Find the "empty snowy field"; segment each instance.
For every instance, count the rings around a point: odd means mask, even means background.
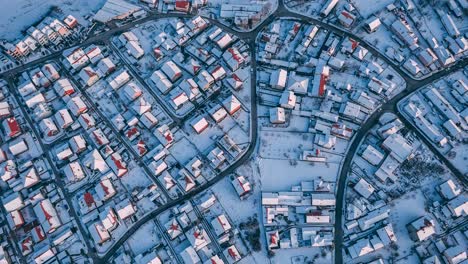
[[[22,31],[23,31],[42,19],[54,6],[58,6],[62,11],[66,15],[70,14],[76,17],[80,23],[85,24],[84,16],[96,11],[105,3],[105,0],[13,0],[0,0],[0,5],[1,9],[0,14],[0,39],[13,40],[20,36]]]

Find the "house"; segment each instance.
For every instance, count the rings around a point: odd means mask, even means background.
[[[178,87],[184,92],[190,101],[194,101],[200,98],[201,97],[201,93],[197,84],[192,78],[188,78],[190,79],[186,79],[180,82]]]
[[[104,202],[108,200],[113,197],[116,193],[116,191],[112,182],[111,179],[107,178],[104,178],[96,185],[94,189],[96,193],[96,194],[100,201]]]
[[[311,196],[311,204],[314,206],[324,207],[329,206],[335,206],[336,202],[336,199],[334,194],[332,193],[313,193]]]
[[[192,264],[196,264],[201,263],[200,257],[198,255],[195,250],[192,246],[188,246],[188,247],[181,251],[179,254],[183,262],[183,263]]]
[[[323,97],[325,96],[325,93],[327,89],[326,84],[330,77],[330,67],[325,65],[325,61],[321,60],[317,66],[316,67],[314,76],[313,80],[312,91],[312,96]]]
[[[16,156],[21,154],[27,151],[28,149],[28,147],[25,140],[21,138],[18,139],[13,141],[9,143],[9,149],[12,154],[12,155]]]
[[[75,70],[78,70],[85,66],[89,63],[89,59],[86,55],[82,48],[77,48],[64,51],[63,54],[71,68]]]
[[[15,117],[11,117],[6,119],[2,122],[3,129],[6,137],[9,139],[19,136],[22,133],[21,128],[18,122]]]
[[[57,81],[56,81],[53,86],[54,90],[56,91],[58,95],[62,97],[73,94],[75,91],[74,87],[72,85],[68,79],[61,79]]]
[[[96,129],[91,132],[92,136],[91,138],[97,147],[99,148],[106,145],[110,142],[107,137],[102,130],[103,129],[97,128],[99,129]]]
[[[117,90],[130,80],[131,78],[127,71],[123,69],[119,71],[112,74],[108,77],[107,76],[107,81],[111,87],[112,88],[115,90]]]
[[[182,72],[180,68],[171,60],[165,62],[161,68],[162,72],[164,72],[165,75],[168,76],[169,80],[171,80],[171,82],[175,82],[176,81],[182,76]]]
[[[63,21],[67,26],[68,28],[73,29],[79,25],[78,21],[77,20],[74,16],[70,15],[68,15]]]
[[[423,241],[428,239],[435,234],[436,234],[435,224],[435,220],[427,216],[422,216],[409,224],[407,227],[409,232],[410,238],[418,242]]]
[[[1,101],[3,102],[0,102],[0,119],[3,118],[7,117],[11,115],[11,111],[9,103],[5,101]]]
[[[49,199],[44,199],[36,204],[33,208],[36,216],[43,229],[46,233],[52,233],[58,228],[61,226],[61,222],[56,211],[54,207]]]
[[[367,161],[372,165],[376,166],[380,164],[384,157],[384,155],[374,147],[372,145],[368,145],[363,152],[362,151],[361,157]]]
[[[25,221],[23,215],[20,210],[16,210],[9,212],[7,215],[7,220],[10,227],[14,230],[18,229],[19,228],[25,224]]]
[[[121,89],[121,91],[123,95],[128,101],[132,101],[136,99],[142,95],[143,93],[143,91],[141,89],[135,82],[132,81],[128,83]]]
[[[307,94],[308,90],[309,82],[309,78],[304,76],[297,75],[296,72],[292,72],[289,77],[288,79],[287,86],[287,90],[292,91],[296,94],[304,95]]]
[[[83,180],[85,178],[85,174],[79,162],[75,161],[68,164],[63,168],[63,171],[68,180],[68,182],[73,183]]]
[[[227,112],[223,107],[222,108],[220,104],[216,105],[208,111],[210,115],[216,122],[217,123],[219,123],[227,117]]]
[[[270,108],[269,112],[270,116],[270,122],[274,124],[284,124],[286,121],[285,116],[285,112],[284,108],[280,107],[273,107],[275,108]]]
[[[50,118],[44,118],[46,119],[42,119],[39,123],[39,127],[44,136],[51,137],[52,137],[59,133],[59,131],[53,120]]]
[[[226,77],[226,72],[224,68],[220,65],[217,65],[211,72],[211,76],[215,79],[213,80],[217,81],[221,80]]]
[[[374,16],[373,16],[367,20],[364,25],[365,30],[370,33],[377,31],[377,30],[381,25],[382,24],[379,18]]]
[[[203,117],[200,117],[196,118],[190,123],[191,125],[197,133],[198,134],[202,133],[209,125],[208,121]]]
[[[32,109],[38,105],[46,102],[46,98],[44,96],[41,92],[37,92],[32,94],[24,98],[25,103],[28,107],[28,108]]]
[[[224,155],[224,151],[223,151],[218,147],[216,147],[212,150],[211,150],[207,157],[211,162],[214,168],[216,169],[220,167],[226,161],[226,157]]]
[[[151,129],[158,124],[159,120],[155,117],[153,113],[149,112],[145,112],[140,118],[140,122],[148,129]]]
[[[50,63],[49,63],[42,65],[41,70],[42,72],[49,81],[54,82],[60,78],[60,75],[54,65]]]
[[[158,70],[157,70],[151,75],[150,79],[156,86],[160,91],[161,93],[166,94],[169,92],[173,85],[172,83],[162,71]]]
[[[10,212],[21,209],[25,204],[23,200],[23,198],[20,192],[12,192],[12,193],[3,197],[2,200],[3,207],[5,208],[6,212]]]
[[[240,261],[242,258],[242,257],[237,249],[235,245],[231,245],[223,251],[223,253],[226,257],[228,260],[230,264],[233,263]]]
[[[115,71],[116,67],[116,66],[112,60],[108,57],[107,57],[100,60],[97,65],[97,69],[105,76]]]
[[[111,237],[108,231],[103,226],[101,221],[98,221],[88,226],[88,230],[96,245],[101,245],[110,239]]]
[[[132,216],[136,213],[136,207],[131,203],[129,199],[125,199],[116,205],[115,208],[117,212],[117,214],[121,220],[124,220]]]
[[[187,0],[175,0],[174,6],[174,10],[177,11],[181,12],[188,13],[190,9],[191,2]]]
[[[99,215],[99,217],[105,230],[106,230],[109,232],[110,232],[115,229],[119,225],[118,218],[114,211],[114,209],[110,206],[108,206],[104,208],[104,209]]]
[[[245,60],[244,56],[240,53],[238,49],[234,47],[231,47],[226,50],[223,54],[223,58],[226,63],[231,70],[235,71],[240,68],[245,64]]]
[[[361,239],[360,239],[350,246],[347,249],[350,255],[353,259],[366,255],[374,251],[374,248],[371,242],[368,238],[363,238]]]
[[[174,217],[173,219],[164,224],[165,229],[168,234],[170,239],[172,240],[176,238],[182,234],[182,229],[177,221],[176,217],[175,219]]]
[[[452,179],[450,179],[441,184],[437,187],[438,192],[442,195],[445,199],[450,200],[461,194],[462,190],[459,185],[455,183]]]
[[[328,0],[323,6],[320,12],[320,15],[323,17],[327,17],[329,14],[335,7],[338,4],[339,0]]]
[[[181,176],[179,179],[179,180],[180,185],[182,188],[186,193],[192,190],[196,185],[195,181],[194,180],[190,175],[186,174],[185,175],[181,175]]]
[[[78,116],[82,114],[87,111],[87,107],[83,100],[78,96],[72,98],[67,102],[67,106],[70,111],[76,116]]]
[[[246,180],[244,176],[236,176],[231,182],[238,195],[241,199],[251,192],[251,187],[250,182]]]
[[[73,153],[68,144],[66,142],[56,147],[55,152],[56,156],[60,161],[64,161],[68,159],[73,156]]]
[[[78,203],[80,207],[80,212],[84,214],[85,214],[95,209],[96,207],[96,202],[93,196],[94,195],[89,192],[85,192],[81,194],[80,194],[79,198]]]
[[[54,116],[56,120],[58,125],[61,129],[65,129],[71,126],[74,122],[68,110],[66,109],[61,109],[56,112]]]
[[[465,195],[460,195],[455,198],[451,200],[447,203],[447,207],[451,213],[452,217],[456,218],[462,216],[466,216],[468,213],[468,197]]]
[[[232,94],[224,100],[222,102],[224,107],[230,115],[232,115],[241,109],[241,104],[239,100]]]
[[[275,89],[283,90],[286,87],[287,79],[288,72],[286,70],[282,69],[278,69],[278,70],[273,71],[271,75],[270,76],[270,86]]]
[[[413,152],[413,148],[408,142],[402,135],[398,133],[394,133],[387,137],[382,144],[382,147],[387,150],[390,151],[392,156],[400,162],[402,162],[406,160],[411,154]]]
[[[109,169],[108,165],[102,157],[98,150],[94,149],[94,150],[88,153],[85,157],[82,164],[89,168],[92,172],[98,171],[102,174],[108,171]]]
[[[215,42],[220,49],[223,50],[233,43],[235,41],[229,33],[225,33],[218,37],[216,38]]]
[[[197,83],[200,89],[201,89],[204,91],[206,91],[214,84],[215,80],[211,74],[205,70],[202,70],[197,76]]]
[[[354,22],[356,20],[356,16],[349,12],[345,10],[343,10],[339,13],[338,18],[338,20],[343,26],[347,28],[351,27],[351,26]]]
[[[294,109],[296,105],[296,102],[297,98],[293,91],[284,91],[281,96],[279,101],[279,105],[284,108],[289,109]]]
[[[388,218],[390,214],[390,210],[388,206],[384,206],[370,212],[366,215],[358,219],[358,224],[362,232],[363,231],[367,230],[372,227],[377,223],[383,220]]]
[[[196,75],[202,68],[202,67],[199,61],[196,59],[191,58],[184,66],[185,69],[192,75]]]
[[[173,143],[174,139],[173,133],[170,131],[169,127],[165,124],[157,128],[157,129],[154,133],[155,137],[156,136],[163,146],[167,147]]]
[[[79,123],[80,123],[83,128],[88,129],[92,128],[96,125],[96,121],[95,121],[94,117],[87,113],[82,113],[78,118]]]
[[[468,260],[467,254],[467,250],[463,246],[457,245],[446,249],[443,253],[443,254],[448,261],[449,264],[456,264],[466,262],[467,258]]]
[[[409,24],[405,19],[401,18],[396,20],[391,24],[390,28],[393,33],[405,44],[408,45],[411,50],[415,50],[418,46],[418,38]]]
[[[362,196],[367,199],[374,193],[375,189],[374,187],[363,178],[361,178],[355,185],[353,188],[356,192]]]
[[[69,144],[71,148],[74,153],[78,154],[86,150],[87,146],[86,142],[82,135],[76,135],[69,139]]]
[[[138,60],[139,59],[144,55],[144,51],[140,45],[139,42],[135,41],[130,41],[126,43],[125,47],[127,48],[127,52],[136,59]]]
[[[19,85],[17,89],[20,95],[24,98],[25,98],[29,95],[34,93],[38,91],[37,90],[35,86],[32,82],[28,81]]]
[[[211,222],[211,224],[213,228],[215,233],[218,237],[230,231],[232,227],[227,218],[224,214],[221,214],[214,218]]]
[[[112,154],[106,159],[106,161],[109,166],[118,177],[121,177],[125,175],[128,171],[127,166],[120,155],[116,152]]]
[[[171,104],[175,110],[179,109],[185,104],[189,101],[189,99],[186,93],[179,87],[175,88],[177,89],[172,90],[170,94]]]

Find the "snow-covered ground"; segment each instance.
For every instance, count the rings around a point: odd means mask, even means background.
[[[2,10],[0,14],[0,39],[14,40],[16,38],[25,30],[35,23],[39,21],[55,6],[59,6],[63,13],[67,15],[70,14],[76,17],[80,23],[86,25],[87,23],[84,17],[93,12],[97,11],[105,2],[105,0],[13,0],[0,0],[0,6]]]

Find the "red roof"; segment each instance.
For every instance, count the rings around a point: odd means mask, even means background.
[[[179,10],[185,11],[189,9],[190,3],[189,1],[183,0],[176,0],[175,3],[175,7],[178,11]]]
[[[126,134],[126,135],[128,138],[132,138],[133,136],[138,134],[138,129],[136,127],[132,127],[134,128],[129,129]]]
[[[101,180],[100,184],[103,190],[106,195],[109,195],[109,189]]]
[[[45,239],[45,235],[41,227],[42,226],[36,226],[34,229],[34,230],[36,233],[39,240],[40,241],[44,240]]]
[[[28,237],[24,240],[23,241],[21,244],[23,253],[24,252],[30,250],[30,247],[32,243],[32,238],[30,237]]]
[[[324,74],[321,74],[320,79],[319,90],[319,94],[317,95],[322,96],[324,96],[325,92],[325,85],[327,81],[328,76]]]
[[[230,52],[233,58],[234,59],[239,62],[240,61],[243,59],[242,57],[238,55],[238,51],[236,51],[236,50],[232,48],[228,48],[228,52]]]
[[[10,131],[9,136],[12,137],[13,137],[21,133],[21,130],[19,125],[17,121],[14,117],[12,117],[7,119],[8,126]]]
[[[232,247],[228,249],[228,254],[234,259],[236,259],[238,257],[236,252],[234,251]]]
[[[137,145],[137,150],[138,148],[139,152],[140,155],[144,155],[147,151],[146,146],[143,140],[140,140]]]
[[[95,203],[94,199],[91,193],[87,192],[84,195],[84,199],[87,206],[90,207]]]
[[[353,16],[347,12],[346,11],[342,11],[342,13],[341,14],[345,17],[349,19],[350,19],[354,20]]]

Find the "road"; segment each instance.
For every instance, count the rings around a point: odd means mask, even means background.
[[[283,0],[279,0],[277,8],[270,16],[249,32],[241,32],[234,30],[230,27],[210,18],[205,18],[213,24],[218,26],[225,31],[235,35],[250,45],[252,71],[251,78],[251,110],[250,143],[247,149],[241,157],[213,179],[191,192],[169,202],[154,210],[141,218],[124,233],[104,255],[100,257],[92,256],[94,263],[107,263],[112,256],[125,242],[131,235],[143,225],[157,217],[160,213],[178,204],[188,200],[209,188],[226,176],[232,173],[249,159],[256,147],[257,141],[257,125],[256,66],[256,45],[255,41],[259,33],[268,25],[276,19],[283,17],[297,18],[317,25],[339,35],[352,38],[360,42],[362,46],[368,49],[370,53],[386,62],[405,80],[407,86],[404,91],[382,105],[380,109],[369,116],[365,123],[357,130],[342,164],[337,183],[337,198],[335,222],[335,263],[343,263],[343,220],[344,201],[346,186],[346,181],[354,155],[362,140],[384,112],[391,112],[397,114],[404,122],[405,120],[397,110],[397,103],[404,97],[422,87],[434,81],[444,77],[467,66],[468,59],[463,59],[448,69],[439,72],[420,80],[414,79],[401,69],[399,65],[389,59],[359,37],[347,31],[314,18],[308,17],[288,10],[284,5]],[[142,23],[167,18],[191,18],[195,15],[187,14],[160,14],[153,11],[146,17],[89,37],[77,45],[81,47],[96,43],[107,42],[112,36],[126,31]],[[8,78],[16,75],[30,68],[50,60],[61,58],[62,50],[4,72],[0,74],[0,78]],[[443,155],[435,151],[434,154],[456,175],[461,175],[448,161]],[[409,121],[404,124],[417,131]],[[430,147],[426,139],[422,137],[423,141]]]

